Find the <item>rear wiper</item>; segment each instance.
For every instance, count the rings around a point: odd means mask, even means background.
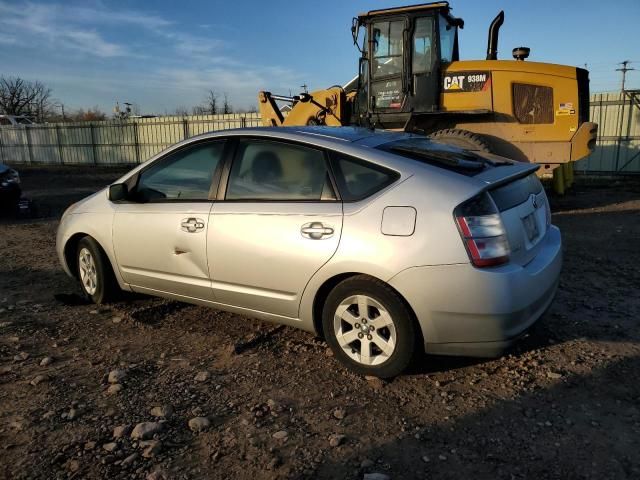
[[[462,154],[458,152],[454,153],[440,150],[425,151],[424,149],[414,148],[406,146],[393,146],[388,150],[407,155],[417,156],[421,159],[428,161],[434,161],[453,168],[457,168],[474,171],[479,171],[485,168],[485,159],[481,157],[469,154]]]

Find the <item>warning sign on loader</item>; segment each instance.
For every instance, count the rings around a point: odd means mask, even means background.
[[[443,91],[447,93],[462,92],[476,92],[483,91],[489,88],[491,79],[491,73],[487,71],[484,72],[478,71],[472,72],[455,72],[445,74],[443,78]]]

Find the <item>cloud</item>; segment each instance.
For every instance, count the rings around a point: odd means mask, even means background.
[[[97,104],[108,110],[116,99],[138,102],[149,112],[175,109],[175,105],[195,105],[200,103],[209,89],[228,94],[233,103],[240,108],[255,104],[258,89],[266,89],[287,92],[292,85],[300,85],[302,73],[289,68],[270,65],[263,66],[245,62],[234,53],[236,45],[214,37],[208,32],[214,25],[199,29],[197,25],[182,25],[150,12],[116,8],[97,0],[89,0],[82,4],[64,3],[10,2],[0,0],[0,44],[15,45],[4,55],[11,67],[11,74],[23,74],[54,86],[56,95],[69,104]]]
[[[48,5],[28,3],[18,6],[0,1],[0,26],[4,37],[20,39],[20,44],[58,49],[67,49],[103,57],[113,57],[127,55],[128,51],[125,46],[107,40],[94,29],[79,28],[73,24],[74,18],[69,12],[65,12],[66,7],[57,7],[53,5]]]

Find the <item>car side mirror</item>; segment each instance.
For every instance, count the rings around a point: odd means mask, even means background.
[[[113,184],[109,186],[108,197],[110,201],[115,202],[126,200],[128,195],[128,188],[126,184],[123,183],[119,184]]]

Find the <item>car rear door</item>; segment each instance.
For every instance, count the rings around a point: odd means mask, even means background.
[[[235,156],[222,177],[223,187],[219,195],[225,199],[214,204],[210,214],[207,247],[214,294],[216,302],[297,319],[301,295],[312,275],[333,256],[338,246],[342,227],[342,205],[336,196],[325,152],[309,146],[262,139],[243,138],[238,140]]]
[[[113,244],[118,266],[124,280],[137,291],[164,292],[200,299],[211,299],[212,295],[207,258],[206,244],[209,215],[216,189],[225,149],[225,142],[221,140],[210,140],[182,148],[154,162],[140,173],[128,201],[114,205]]]

